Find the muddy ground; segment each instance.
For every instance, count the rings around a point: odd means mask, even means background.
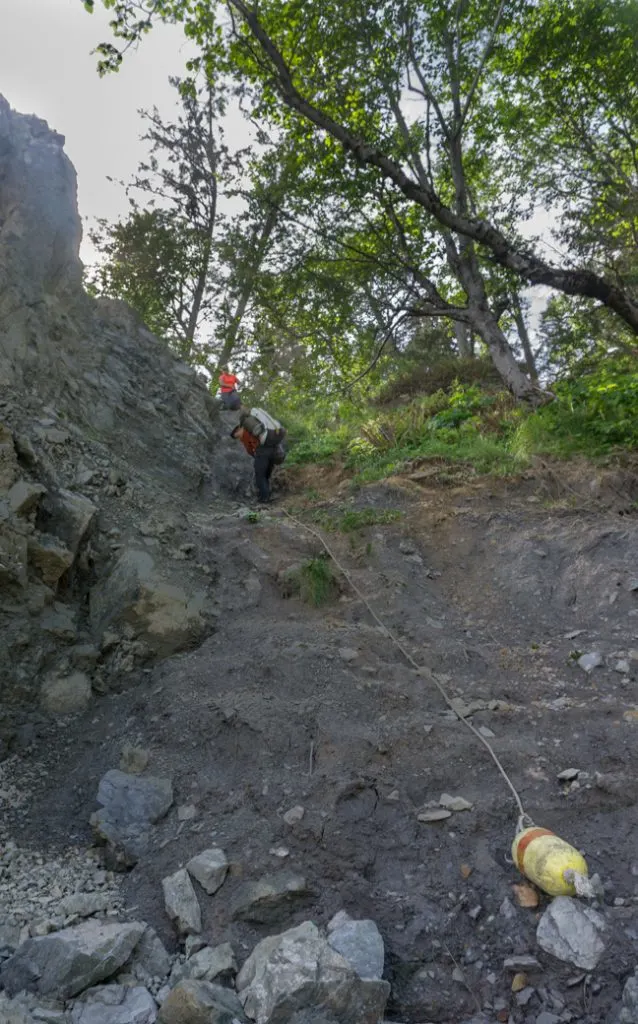
[[[450,486],[432,481],[390,481],[356,493],[324,494],[319,470],[310,497],[291,493],[253,524],[227,498],[209,504],[205,492],[189,523],[194,559],[211,567],[217,630],[202,646],[129,679],[122,692],[100,696],[85,715],[58,725],[38,718],[29,751],[6,765],[13,786],[30,793],[27,803],[8,812],[4,828],[24,845],[46,850],[92,842],[88,822],[101,774],[118,765],[125,741],[150,751],[149,771],[173,777],[178,805],[195,805],[195,818],[179,824],[174,810],[157,828],[154,849],[122,880],[129,911],[153,923],[169,945],[175,937],[163,909],[160,880],[213,841],[225,849],[233,866],[227,884],[203,906],[206,933],[211,942],[233,941],[241,959],[263,935],[309,918],[323,924],[339,909],[376,920],[386,944],[386,976],[393,986],[386,1017],[409,1024],[468,1021],[482,1009],[487,1020],[535,1021],[543,1009],[571,1022],[615,1022],[624,980],[638,962],[638,774],[637,770],[638,702],[638,523],[622,504],[608,509],[579,500],[546,501],[531,484]],[[319,542],[286,517],[282,507],[297,509],[308,522],[336,515],[346,507],[399,510],[397,521],[326,537],[385,623],[400,636],[417,662],[442,675],[452,697],[500,702],[497,709],[476,711],[473,722],[494,732],[492,742],[536,824],[555,830],[586,853],[590,868],[606,883],[607,953],[591,977],[551,958],[535,945],[535,927],[546,900],[535,910],[518,907],[511,885],[521,880],[508,856],[517,821],[515,803],[484,749],[447,710],[438,692],[406,662],[345,584],[332,602],[315,610],[282,587],[280,572],[321,552]],[[264,929],[232,921],[230,909],[239,882],[284,868],[303,873],[313,893],[304,906]],[[535,993],[525,1007],[518,1006],[503,958],[527,952],[537,957],[541,966],[528,974]],[[438,823],[418,823],[418,810],[444,792],[464,796],[474,807]],[[588,676],[575,662],[580,653],[599,650],[606,663]],[[558,782],[557,773],[572,766],[586,773],[574,787]],[[305,808],[303,821],[288,827],[282,814],[296,804]],[[626,659],[629,673],[613,669]]]

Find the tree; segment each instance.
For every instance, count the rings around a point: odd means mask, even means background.
[[[445,140],[444,155],[453,171],[463,159],[463,133],[483,142],[495,96],[495,80],[512,45],[514,27],[530,20],[537,0],[515,3],[502,0],[497,10],[486,0],[462,3],[435,0],[427,5],[417,0],[387,0],[371,9],[359,0],[301,7],[293,1],[271,0],[256,10],[241,0],[227,0],[236,40],[230,55],[234,68],[261,85],[265,108],[283,118],[282,105],[337,142],[361,166],[370,168],[393,184],[394,189],[432,215],[443,233],[475,242],[490,259],[531,283],[549,285],[568,294],[593,298],[613,310],[638,333],[638,302],[626,289],[587,267],[556,266],[541,257],[498,216],[487,217],[480,202],[470,202],[466,213],[452,201],[455,194],[419,177],[394,146],[381,101],[389,79],[391,88],[410,88],[409,74],[426,101],[426,115],[415,122],[415,132],[425,140],[428,160],[441,151],[440,139],[433,138],[431,113],[437,106],[445,118],[456,97],[455,134]],[[114,11],[113,30],[128,46],[150,27],[154,17],[184,21],[188,35],[204,43],[217,7],[212,3],[193,6],[181,0],[158,0],[148,6],[135,0],[103,0]],[[111,43],[102,45],[102,70],[116,67],[123,56]],[[500,164],[508,162],[510,140],[503,134],[490,149]],[[456,69],[441,91],[427,77],[432,70],[437,76],[447,67]],[[607,0],[609,8],[630,10],[630,4]],[[582,29],[577,9],[571,14],[575,33]],[[560,9],[563,0],[548,0],[549,7]],[[498,165],[488,158],[489,172],[494,173]],[[613,49],[606,58],[613,63]],[[477,161],[480,147],[474,146]]]

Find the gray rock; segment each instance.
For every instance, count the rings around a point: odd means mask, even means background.
[[[50,635],[62,640],[72,642],[77,638],[77,630],[76,611],[71,607],[60,602],[55,602],[53,606],[44,610],[40,618],[40,626],[42,630]]]
[[[59,906],[60,910],[66,917],[75,916],[85,918],[107,910],[111,899],[109,893],[98,892],[93,893],[76,893],[66,897],[61,900]]]
[[[622,674],[629,674],[631,670],[630,662],[626,659],[619,659],[615,664],[614,669],[617,673]]]
[[[157,1006],[153,998],[145,987],[133,987],[127,988],[117,985],[100,987],[87,994],[87,999],[74,1006],[71,1017],[73,1024],[155,1024],[157,1017]]]
[[[599,913],[569,897],[560,896],[554,899],[541,918],[537,930],[537,940],[542,949],[563,961],[586,970],[594,970],[605,950],[602,936],[606,928],[605,920]]]
[[[24,1005],[20,1002],[16,1000],[9,1000],[0,993],[0,1021],[4,1024],[33,1024],[33,1018]]]
[[[133,953],[131,960],[127,963],[127,968],[134,976],[139,977],[146,981],[150,979],[163,979],[169,974],[171,967],[171,959],[156,931],[149,925],[145,930]]]
[[[296,805],[283,814],[283,820],[287,825],[292,826],[298,823],[304,818],[305,811],[302,805]]]
[[[73,565],[74,555],[58,538],[44,534],[38,534],[29,537],[27,542],[28,560],[39,572],[44,583],[49,586],[55,588],[64,574]]]
[[[416,819],[420,822],[425,823],[435,822],[447,819],[452,816],[452,811],[448,809],[439,807],[432,808],[428,808],[418,814]]]
[[[560,1024],[560,1017],[553,1013],[546,1011],[542,1011],[536,1018],[536,1024]]]
[[[159,1024],[237,1024],[245,1021],[241,1004],[233,991],[204,981],[186,980],[177,985],[162,1003],[158,1017]]]
[[[205,947],[194,954],[182,964],[176,964],[171,973],[171,985],[186,979],[213,981],[218,978],[231,976],[237,973],[237,967],[231,943],[225,943],[215,947]]]
[[[384,946],[382,938],[376,925],[372,920],[347,920],[331,930],[328,939],[329,945],[339,953],[347,960],[361,979],[379,979],[383,976],[384,960]]]
[[[288,914],[293,907],[307,901],[312,894],[302,876],[290,872],[282,871],[264,877],[258,881],[244,883],[239,889],[233,901],[231,911],[234,919],[264,923],[276,923]]]
[[[49,496],[44,504],[48,515],[47,530],[63,541],[75,557],[81,545],[87,537],[98,510],[94,503],[82,495],[61,488]]]
[[[43,709],[52,714],[71,714],[80,712],[86,709],[90,702],[92,693],[90,681],[84,672],[75,672],[67,676],[56,676],[48,678],[43,682],[40,695],[40,702]]]
[[[271,1024],[288,1021],[295,1012],[301,1015],[304,1010],[332,1015],[338,1024],[377,1024],[383,1014],[390,987],[386,981],[362,981],[346,960],[331,947],[311,921],[278,935],[270,936],[259,943],[240,971],[237,980],[237,989],[246,1014],[258,1024]]]
[[[629,978],[626,983],[624,988],[622,1000],[622,1007],[618,1020],[618,1024],[638,1024],[638,968],[636,968],[634,975]]]
[[[193,857],[186,865],[187,870],[192,877],[196,879],[205,891],[210,895],[214,894],[221,886],[225,880],[229,865],[224,851],[219,848],[210,848]]]
[[[503,969],[508,970],[518,971],[535,970],[540,969],[540,964],[536,957],[527,954],[523,954],[506,958],[503,962]]]
[[[447,809],[456,812],[471,810],[473,805],[463,797],[442,793],[438,804]]]
[[[16,950],[20,943],[20,929],[19,925],[0,924],[0,957],[8,956]]]
[[[26,515],[37,507],[42,495],[46,493],[46,489],[43,485],[24,480],[18,480],[10,489],[8,495],[8,500],[10,511],[17,515]]]
[[[70,998],[92,985],[109,978],[128,960],[144,931],[145,925],[138,922],[126,923],[119,922],[105,923],[90,919],[82,924],[24,942],[12,957],[0,967],[0,983],[11,996],[24,989],[44,995],[54,995],[59,998]]]
[[[126,773],[137,775],[142,773],[148,765],[150,757],[149,752],[143,748],[126,743],[122,749],[119,766],[120,770]]]
[[[578,778],[580,773],[580,769],[572,768],[567,768],[560,772],[556,776],[559,781],[572,781]]]
[[[165,908],[168,915],[175,923],[180,934],[200,933],[202,929],[201,911],[197,897],[186,869],[180,869],[172,875],[162,879],[162,885],[164,894]]]
[[[170,778],[140,777],[112,769],[103,776],[99,784],[97,800],[103,807],[91,816],[91,823],[99,838],[111,845],[124,864],[134,864],[147,845],[151,825],[165,817],[173,802],[173,790]]]
[[[349,663],[357,659],[359,653],[356,649],[350,648],[343,648],[339,649],[339,656],[344,662]]]
[[[601,667],[604,663],[603,655],[599,652],[592,652],[582,655],[578,660],[578,664],[585,672],[590,673],[596,668]]]

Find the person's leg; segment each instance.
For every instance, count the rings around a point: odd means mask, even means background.
[[[256,450],[254,458],[255,481],[258,493],[259,502],[268,502],[270,495],[270,488],[269,481],[272,470],[270,455],[268,449],[261,445]]]

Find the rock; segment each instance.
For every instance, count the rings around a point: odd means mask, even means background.
[[[75,558],[80,547],[88,535],[98,510],[94,503],[82,495],[61,488],[48,497],[45,503],[46,510],[48,514],[47,529],[66,544]]]
[[[528,982],[527,975],[519,971],[514,977],[511,984],[511,990],[514,994],[520,992],[527,987]]]
[[[168,976],[171,968],[171,959],[156,931],[148,925],[135,948],[131,959],[126,966],[136,976],[145,979],[163,979]]]
[[[188,978],[198,980],[213,981],[217,978],[232,976],[237,973],[237,965],[231,943],[225,943],[215,947],[206,946],[187,959],[185,963],[176,965],[171,973],[171,985]]]
[[[177,807],[177,818],[179,822],[192,821],[197,815],[197,808],[192,803],[187,805],[181,805]]]
[[[305,878],[293,873],[282,871],[264,877],[258,881],[244,883],[237,893],[232,905],[232,915],[234,919],[262,923],[275,923],[282,920],[296,906],[306,901],[312,894],[306,884]]]
[[[629,978],[626,983],[624,988],[622,1000],[622,1007],[618,1020],[618,1024],[638,1024],[638,968],[636,968],[634,975]]]
[[[594,970],[605,950],[605,946],[601,936],[606,928],[605,920],[599,913],[569,897],[560,896],[554,899],[542,916],[537,929],[537,940],[542,949],[563,961],[586,970]]]
[[[136,775],[142,773],[148,765],[150,757],[149,752],[142,748],[125,743],[122,750],[119,767],[122,772]]]
[[[17,584],[21,587],[26,587],[28,574],[28,541],[26,536],[16,530],[12,529],[9,525],[0,521],[0,584],[6,586]]]
[[[45,609],[40,618],[40,626],[43,631],[56,638],[64,641],[73,642],[77,637],[76,611],[68,605],[56,601],[53,606]]]
[[[577,779],[580,773],[580,769],[573,768],[569,768],[564,770],[557,774],[557,779],[560,781],[572,781],[575,779]]]
[[[202,929],[201,912],[198,900],[187,871],[183,868],[162,880],[166,912],[175,923],[180,934],[200,933]]]
[[[42,496],[47,493],[47,488],[38,483],[34,483],[22,479],[16,482],[9,491],[8,496],[8,500],[10,511],[16,515],[26,515],[36,508]]]
[[[377,1024],[383,1014],[390,987],[387,982],[361,979],[346,960],[332,948],[310,921],[299,926],[261,941],[243,966],[237,979],[237,989],[246,1014],[260,1024],[288,1021],[294,1012],[299,1012],[301,1021],[303,1010],[321,1011],[333,1017],[338,1024]]]
[[[593,652],[582,655],[578,660],[578,664],[585,672],[589,673],[596,668],[600,667],[604,664],[604,660],[600,652]]]
[[[625,659],[620,659],[615,663],[614,668],[615,671],[620,674],[630,674],[631,668],[629,661]]]
[[[560,1024],[561,1018],[555,1014],[547,1011],[542,1011],[536,1018],[536,1024]]]
[[[285,823],[291,826],[298,823],[304,818],[305,811],[302,805],[296,805],[283,814],[283,819]]]
[[[505,970],[524,971],[536,970],[540,969],[540,964],[535,956],[524,954],[506,958],[503,962],[503,967]]]
[[[442,808],[429,808],[417,814],[417,821],[425,823],[434,822],[446,819],[452,816],[452,812],[450,810]]]
[[[357,659],[360,653],[356,650],[351,648],[341,648],[338,652],[340,657],[344,662],[349,663]]]
[[[0,958],[9,956],[17,949],[20,943],[20,926],[0,923]]]
[[[93,627],[101,633],[108,627],[124,623],[132,624],[140,636],[156,654],[167,656],[192,645],[201,637],[206,627],[202,613],[207,604],[206,591],[187,592],[181,587],[163,580],[150,553],[127,548],[120,556],[110,575],[93,588],[90,595],[90,616]]]
[[[446,809],[457,812],[471,810],[474,805],[462,797],[458,796],[453,796],[444,792],[439,799],[439,804]]]
[[[189,958],[207,946],[206,941],[201,936],[189,935],[184,939],[184,948],[185,956]]]
[[[399,545],[400,552],[406,555],[414,555],[417,551],[416,546],[413,541],[409,540],[402,540]]]
[[[34,1024],[34,1019],[23,1004],[17,1000],[13,1001],[9,1001],[0,993],[0,1021],[4,1024]]]
[[[224,851],[219,848],[210,848],[199,853],[187,863],[186,868],[190,875],[197,880],[204,890],[210,895],[218,891],[226,877],[229,865]]]
[[[4,986],[10,996],[24,989],[43,995],[54,995],[58,998],[68,999],[89,987],[109,978],[128,960],[144,931],[145,925],[138,922],[125,923],[121,922],[105,923],[91,919],[79,925],[41,937],[29,939],[20,946],[13,956],[0,967],[0,985]]]
[[[111,845],[125,864],[134,864],[147,843],[151,825],[166,815],[173,802],[173,789],[170,779],[151,777],[137,777],[112,768],[99,782],[97,800],[103,807],[91,816],[91,823],[99,838]]]
[[[62,899],[59,905],[60,912],[67,917],[74,916],[85,918],[104,911],[108,909],[111,901],[111,897],[109,893],[98,892],[90,893],[82,893],[78,892]]]
[[[40,695],[40,703],[44,710],[52,714],[72,714],[84,711],[90,702],[92,693],[91,684],[84,672],[75,672],[65,677],[60,676],[50,678],[44,681]]]
[[[12,432],[4,424],[0,423],[0,495],[8,493],[13,485],[19,473],[19,469]]]
[[[384,947],[383,940],[374,921],[370,920],[356,920],[348,919],[329,930],[328,944],[343,956],[351,965],[361,979],[382,979],[384,964]]]
[[[241,1004],[233,991],[204,981],[184,980],[176,986],[162,1003],[158,1018],[159,1024],[236,1024],[245,1020]]]
[[[72,566],[74,559],[73,553],[57,538],[44,533],[28,537],[27,548],[29,561],[40,573],[43,582],[47,585],[55,588],[64,574]]]
[[[157,1017],[157,1007],[155,1001],[145,987],[126,987],[119,985],[109,985],[92,990],[83,1001],[76,1004],[71,1015],[72,1024],[155,1024]]]

